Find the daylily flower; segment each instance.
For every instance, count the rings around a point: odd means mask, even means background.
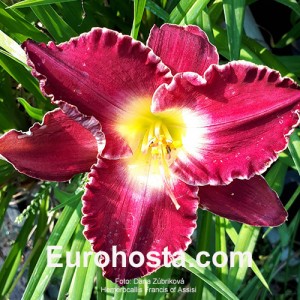
[[[179,26],[166,24],[159,28],[153,28],[146,46],[130,37],[111,30],[98,28],[60,45],[51,42],[47,45],[28,40],[23,44],[33,74],[40,82],[41,91],[60,107],[46,114],[42,124],[35,124],[26,134],[13,130],[3,135],[0,141],[0,154],[21,172],[33,177],[46,180],[64,181],[70,179],[74,174],[90,171],[89,179],[83,199],[83,215],[84,233],[95,251],[104,251],[111,255],[113,245],[117,246],[117,251],[124,251],[128,257],[133,251],[140,251],[145,255],[150,251],[162,252],[166,246],[171,253],[186,250],[191,241],[191,235],[196,226],[196,214],[198,206],[223,217],[256,226],[278,226],[286,220],[287,214],[277,196],[260,176],[287,146],[288,137],[299,122],[300,89],[290,78],[282,78],[278,72],[268,68],[243,61],[231,62],[225,65],[218,65],[218,55],[215,47],[210,44],[204,32],[196,26]],[[105,277],[112,279],[128,279],[146,275],[158,268],[145,264],[139,268],[122,267],[119,260],[117,266],[108,265],[104,270]]]

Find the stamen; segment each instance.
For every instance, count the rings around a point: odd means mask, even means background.
[[[167,128],[163,123],[161,126],[161,127],[167,142],[170,143],[174,142],[173,141],[173,140]]]
[[[160,131],[162,123],[160,120],[156,122],[155,125],[154,131],[154,135],[158,138],[160,137]]]
[[[157,121],[152,123],[151,127],[146,131],[142,141],[141,151],[143,154],[147,154],[149,150],[151,155],[155,158],[163,159],[166,160],[168,166],[172,163],[172,156],[173,151],[177,148],[182,145],[180,141],[174,141],[167,127],[163,124],[161,120],[157,120]],[[162,147],[159,149],[158,151],[158,147]]]
[[[177,200],[172,190],[171,191],[171,187],[168,184],[168,182],[166,185],[168,193],[172,201],[175,206],[176,209],[179,210],[181,206],[179,204],[177,201]]]
[[[146,132],[143,138],[141,150],[142,153],[146,154],[150,146],[154,139],[153,137],[154,135],[154,124],[151,125],[151,126]]]
[[[163,179],[168,193],[176,209],[178,210],[180,207],[179,203],[178,203],[173,191],[174,189],[172,184],[171,179],[169,168],[169,167],[165,158],[164,155],[161,155],[160,158],[160,172]],[[161,149],[161,153],[163,153],[163,148],[161,144],[160,151]]]
[[[148,152],[149,145],[148,141],[150,129],[150,127],[146,132],[143,138],[141,149],[141,152],[145,154],[146,154],[147,150]]]
[[[151,158],[151,160],[155,160],[151,163],[158,164],[159,172],[162,178],[168,194],[170,197],[177,210],[181,207],[180,206],[173,192],[174,188],[172,182],[169,166],[171,162],[170,161],[172,157],[172,151],[176,149],[182,143],[178,141],[174,141],[167,128],[160,120],[155,121],[157,122],[152,123],[151,127],[146,131],[142,142],[141,151],[145,156],[148,152]],[[150,150],[150,154],[148,151]]]

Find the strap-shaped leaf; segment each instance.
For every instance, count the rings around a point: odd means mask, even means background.
[[[184,257],[185,261],[185,267],[186,269],[194,274],[205,282],[218,292],[228,299],[232,299],[236,300],[238,299],[230,289],[221,281],[207,268],[202,268],[198,266],[197,267],[197,262],[192,257],[185,253]]]
[[[18,43],[17,43],[2,31],[0,29],[0,47],[1,47],[11,54],[12,56],[16,58],[21,62],[25,64],[26,64],[26,56],[24,50],[20,47]]]
[[[26,0],[19,2],[12,5],[8,8],[20,8],[36,6],[43,5],[59,3],[63,2],[67,2],[76,1],[74,0]]]
[[[78,35],[58,14],[50,5],[45,5],[43,6],[37,6],[31,7],[31,8],[35,14],[47,29],[57,42],[62,42],[68,40],[73,37]]]
[[[300,175],[300,140],[296,130],[290,137],[290,142],[288,147],[296,166],[299,173]]]
[[[147,0],[134,0],[134,17],[132,26],[131,35],[133,38],[137,39],[141,21],[142,21],[142,19],[145,7],[146,1]]]
[[[177,5],[172,11],[170,15],[169,22],[171,23],[183,25],[186,24],[193,24],[193,23],[199,15],[202,10],[206,7],[209,2],[209,0],[190,0],[192,1],[181,0]]]
[[[245,0],[223,0],[223,5],[228,37],[228,44],[230,52],[230,60],[235,60],[239,59],[240,55],[240,49],[242,32],[243,26],[245,6]]]
[[[61,215],[39,259],[32,275],[29,281],[23,296],[23,300],[35,300],[40,299],[48,284],[51,278],[55,268],[47,266],[47,246],[61,246],[62,248],[66,247],[66,246],[74,232],[75,229],[80,220],[81,214],[81,209],[82,205],[80,201],[80,197],[78,197],[78,201],[71,206],[66,206]],[[52,262],[57,263],[59,259],[53,258]]]

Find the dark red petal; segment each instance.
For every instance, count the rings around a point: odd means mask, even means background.
[[[246,62],[233,62],[223,66],[214,66],[210,67],[203,78],[194,73],[185,73],[176,75],[172,83],[159,88],[155,94],[152,107],[152,111],[156,112],[181,108],[186,121],[188,141],[172,166],[174,172],[183,180],[189,184],[204,185],[208,184],[213,185],[227,184],[236,178],[243,179],[250,178],[254,175],[263,173],[287,146],[288,142],[288,137],[299,122],[300,94],[300,88],[290,79],[280,77],[279,73],[264,66],[259,66]]]
[[[153,49],[153,50],[171,70],[173,74],[190,71],[195,72],[201,75],[206,71],[211,64],[218,64],[219,57],[216,48],[210,43],[206,34],[197,26],[192,25],[186,26],[182,26],[167,24],[163,24],[160,29],[154,25],[152,29],[147,43],[149,47]]]
[[[169,70],[149,48],[129,37],[108,29],[95,28],[90,32],[56,46],[52,41],[49,45],[38,44],[30,40],[26,41],[23,45],[28,56],[28,64],[33,67],[32,74],[40,80],[41,89],[45,95],[50,96],[52,100],[63,108],[63,101],[76,106],[80,112],[98,119],[103,127],[103,131],[107,137],[107,142],[104,156],[111,158],[117,158],[130,155],[131,151],[124,140],[118,137],[114,127],[116,121],[126,110],[130,109],[132,102],[139,100],[151,98],[157,87],[164,82],[170,82],[171,75]],[[110,144],[116,137],[120,143],[117,148]],[[113,149],[113,153],[109,150]]]
[[[80,114],[74,109],[69,112],[78,121],[75,121],[59,109],[50,112],[45,115],[42,125],[36,123],[25,133],[12,130],[5,134],[0,139],[0,155],[13,164],[18,171],[32,177],[45,180],[60,181],[64,181],[68,180],[75,174],[89,171],[91,167],[96,161],[98,150],[101,151],[101,144],[105,140],[101,135],[100,126],[97,120]]]
[[[200,206],[202,209],[206,209],[217,215],[236,221],[255,226],[278,226],[287,220],[287,214],[276,193],[272,190],[270,188],[262,176],[255,176],[249,180],[235,180],[227,186],[204,186],[199,188]]]
[[[120,279],[129,279],[143,276],[159,268],[146,265],[146,256],[149,251],[156,251],[160,254],[166,246],[171,253],[181,250],[185,250],[191,241],[190,237],[196,226],[196,211],[199,204],[197,194],[199,188],[189,186],[173,177],[174,194],[181,207],[177,210],[167,193],[164,184],[160,178],[154,177],[135,176],[130,173],[130,168],[127,164],[127,160],[109,160],[101,159],[92,169],[90,176],[90,181],[83,199],[83,217],[82,222],[85,226],[85,235],[91,242],[95,252],[104,251],[112,258],[112,246],[116,246],[118,251],[124,251],[127,257],[126,259],[127,267],[122,267],[119,260],[117,267],[113,268],[110,263],[104,270],[104,275],[111,280]],[[139,268],[129,267],[128,258],[133,251],[139,251],[145,256],[145,263]],[[161,254],[158,258],[162,260]]]

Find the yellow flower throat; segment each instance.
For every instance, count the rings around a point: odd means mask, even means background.
[[[147,100],[147,105],[144,101],[139,104],[131,108],[132,113],[123,115],[121,120],[119,120],[117,130],[125,139],[132,149],[133,155],[129,160],[128,167],[133,180],[146,184],[149,188],[160,189],[165,188],[177,209],[180,207],[173,193],[173,183],[174,179],[169,168],[176,158],[178,149],[182,146],[182,134],[184,130],[181,116],[176,111],[155,115],[150,112],[150,105]]]
[[[181,141],[174,141],[167,128],[162,122],[163,121],[157,120],[159,121],[154,122],[150,128],[146,132],[143,139],[141,148],[141,152],[145,154],[150,150],[151,152],[151,156],[156,159],[162,159],[166,161],[166,163],[171,160],[172,156],[172,151],[181,146]]]
[[[161,178],[165,185],[166,189],[176,208],[179,209],[180,207],[174,194],[172,184],[172,180],[169,168],[170,165],[176,157],[176,149],[182,145],[180,141],[173,141],[173,140],[166,126],[159,120],[154,123],[149,129],[146,133],[143,139],[141,150],[142,153],[146,155],[150,152],[151,161],[154,165],[159,171]]]

